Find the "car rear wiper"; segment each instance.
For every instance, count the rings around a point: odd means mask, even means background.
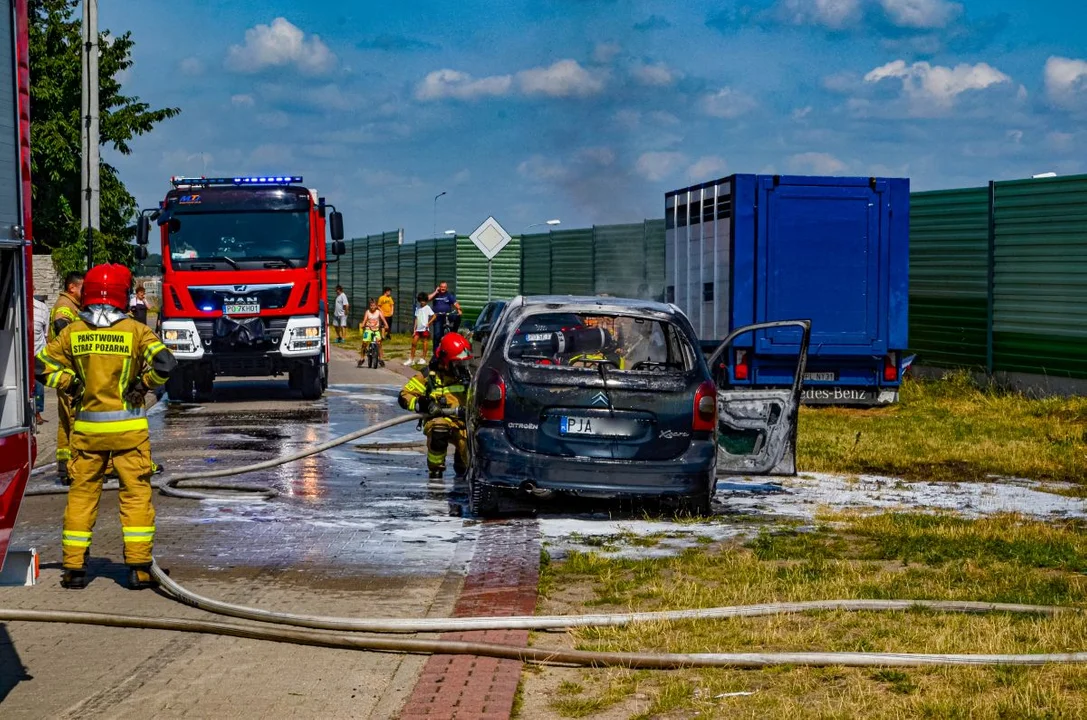
[[[608,390],[608,376],[606,368],[608,361],[602,361],[597,363],[597,367],[603,381],[603,392],[608,404],[608,408],[612,415],[614,415],[614,406]]]

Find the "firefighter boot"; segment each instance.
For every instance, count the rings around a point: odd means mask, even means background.
[[[84,589],[87,584],[86,574],[85,570],[63,569],[60,583],[63,588],[68,589]]]
[[[442,424],[436,424],[431,426],[427,435],[427,464],[430,478],[439,479],[443,477],[446,466],[446,458],[450,436],[449,428]]]
[[[142,565],[140,566],[129,566],[128,588],[134,590],[139,590],[153,588],[158,586],[158,584],[151,575],[151,565]]]

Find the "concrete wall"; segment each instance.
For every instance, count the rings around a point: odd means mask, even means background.
[[[62,279],[58,276],[50,255],[34,255],[32,263],[34,295],[39,296],[45,295],[45,301],[51,308],[62,290]]]

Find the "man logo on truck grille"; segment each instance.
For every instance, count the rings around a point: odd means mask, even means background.
[[[591,401],[592,405],[600,405],[605,407],[610,405],[607,395],[603,392],[599,392],[598,394],[593,397]]]

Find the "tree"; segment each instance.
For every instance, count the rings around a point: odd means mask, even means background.
[[[82,39],[81,16],[75,16],[80,0],[30,0],[31,148],[33,181],[34,240],[37,249],[51,251],[60,274],[84,268],[86,255],[85,238],[80,232],[81,172],[81,53]],[[133,65],[130,53],[134,43],[129,32],[114,38],[107,32],[100,33],[100,142],[125,155],[131,154],[130,140],[181,112],[178,108],[152,109],[136,97],[123,95],[119,74]],[[134,227],[138,209],[135,199],[126,189],[113,166],[101,163],[101,230],[95,237],[95,262],[118,262],[131,267],[134,263]]]

